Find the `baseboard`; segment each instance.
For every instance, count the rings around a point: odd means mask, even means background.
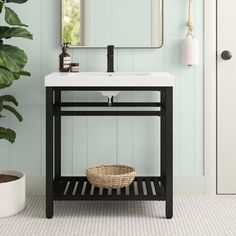
[[[174,194],[200,194],[204,193],[204,176],[178,176],[174,177]],[[45,177],[41,176],[27,176],[26,181],[26,190],[27,194],[36,195],[44,195],[45,193]]]
[[[175,176],[174,179],[174,194],[201,194],[205,193],[205,187],[204,189],[205,184],[205,180],[204,176]]]
[[[45,195],[45,188],[46,190],[45,183],[45,176],[26,176],[26,193],[32,195]]]

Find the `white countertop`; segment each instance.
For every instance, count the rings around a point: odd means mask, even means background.
[[[174,76],[169,73],[163,72],[119,72],[115,73],[93,72],[66,73],[55,72],[45,76],[45,87],[172,87],[174,84]]]

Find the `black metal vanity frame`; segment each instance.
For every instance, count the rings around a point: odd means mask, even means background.
[[[162,200],[166,202],[166,218],[170,219],[173,215],[173,99],[172,95],[173,91],[173,87],[46,87],[46,218],[52,218],[53,214],[53,201],[58,200],[149,200]],[[161,116],[161,176],[157,177],[144,176],[136,177],[133,183],[128,189],[122,188],[119,193],[115,188],[110,192],[106,189],[95,188],[88,182],[86,177],[64,176],[61,175],[61,116]],[[111,103],[105,102],[61,102],[61,91],[155,91],[160,92],[161,96],[160,102],[115,102],[111,101]],[[112,110],[102,111],[62,111],[61,107],[153,107],[160,108],[159,110],[117,111]],[[135,191],[134,182],[138,190],[138,195]],[[144,184],[146,187],[146,191],[144,191]]]

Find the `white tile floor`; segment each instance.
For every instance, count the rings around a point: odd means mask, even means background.
[[[184,195],[174,197],[174,216],[172,220],[168,220],[164,218],[164,202],[55,202],[55,213],[53,219],[49,220],[45,218],[45,198],[42,196],[29,196],[27,199],[27,205],[24,211],[16,216],[0,219],[0,236],[85,236],[119,236],[169,236],[196,236],[236,236],[236,196],[193,195]]]

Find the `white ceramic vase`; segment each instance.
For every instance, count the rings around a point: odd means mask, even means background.
[[[18,213],[24,209],[25,203],[25,174],[22,172],[10,170],[0,170],[0,174],[10,175],[17,176],[19,179],[13,181],[2,183],[0,183],[0,218],[9,216],[14,215]]]

